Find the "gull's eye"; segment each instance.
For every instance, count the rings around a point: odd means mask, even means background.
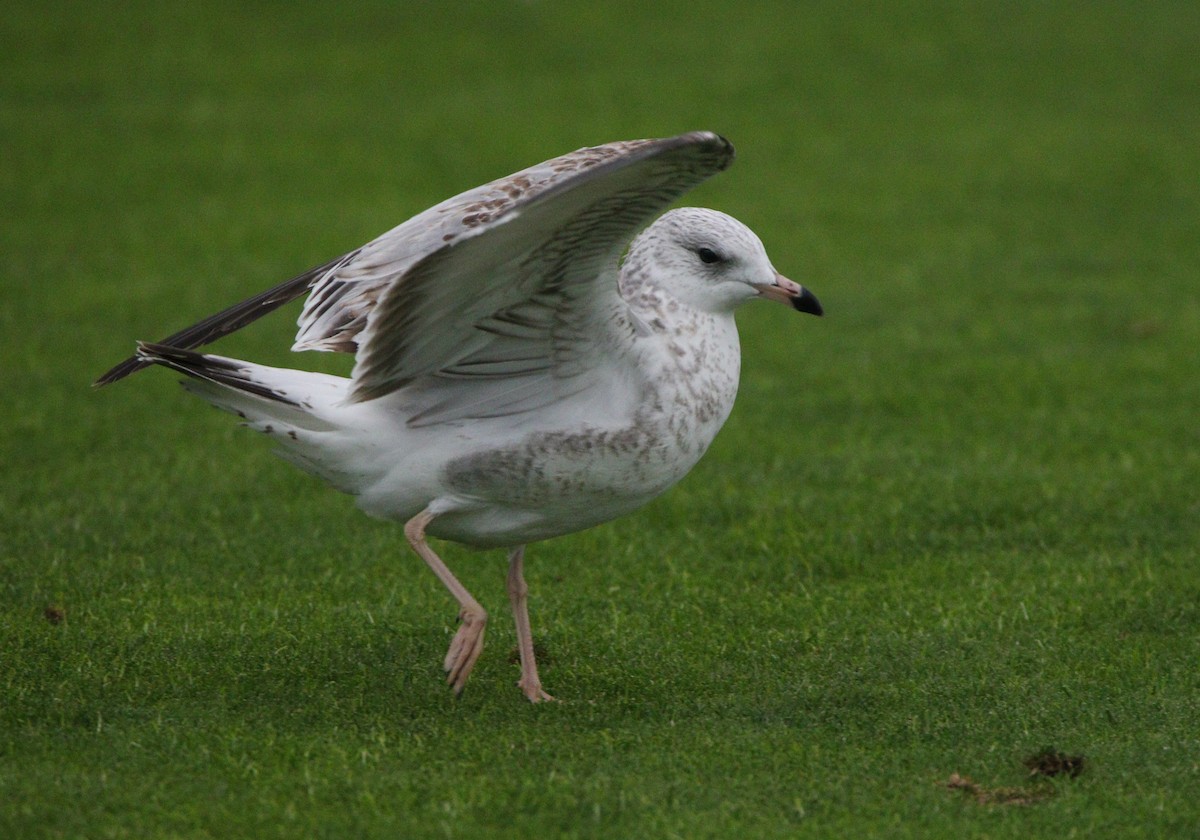
[[[701,261],[706,264],[712,264],[721,261],[721,257],[713,250],[704,246],[703,248],[698,249],[696,253]]]

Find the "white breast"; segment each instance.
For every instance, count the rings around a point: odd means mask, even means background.
[[[681,480],[704,454],[731,411],[737,389],[740,355],[733,317],[676,310],[656,313],[658,322],[620,355],[593,387],[518,425],[509,418],[470,423],[451,438],[441,429],[436,450],[401,457],[383,479],[360,496],[360,506],[376,515],[401,519],[414,515],[430,498],[428,486],[414,493],[413,471],[428,473],[429,484],[436,483],[439,515],[429,529],[436,536],[482,547],[522,544],[581,530],[633,511]]]

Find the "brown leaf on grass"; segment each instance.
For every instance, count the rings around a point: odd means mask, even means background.
[[[1053,788],[1042,786],[1017,788],[1007,787],[987,787],[957,773],[953,773],[944,784],[947,789],[960,791],[974,798],[976,802],[982,805],[1030,805],[1055,795]]]
[[[49,605],[44,608],[43,615],[44,619],[51,624],[56,625],[62,623],[65,619],[65,610],[61,607],[54,605]]]

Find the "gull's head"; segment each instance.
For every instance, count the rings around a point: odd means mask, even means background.
[[[802,312],[821,316],[822,308],[811,292],[780,274],[771,264],[761,240],[745,225],[723,212],[702,208],[681,208],[665,213],[633,242],[626,263],[650,283],[658,286],[684,304],[707,312],[730,312],[743,302],[759,297],[785,303]]]

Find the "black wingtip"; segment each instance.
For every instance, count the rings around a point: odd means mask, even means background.
[[[717,132],[706,130],[698,130],[679,135],[679,139],[686,142],[701,142],[713,144],[725,151],[732,153],[734,150],[732,143],[723,135]]]
[[[232,306],[154,344],[148,347],[160,347],[177,350],[192,349],[206,345],[247,325],[308,292],[314,284],[358,255],[359,248],[340,257],[313,268],[255,296]],[[97,388],[113,383],[153,364],[137,356],[133,356],[121,362],[99,377],[92,385]]]
[[[707,145],[720,159],[718,166],[720,170],[726,169],[733,163],[735,156],[735,150],[733,144],[725,137],[718,133],[706,130],[690,132],[679,136],[679,139],[687,143],[696,143]]]
[[[134,356],[124,360],[106,372],[92,383],[92,388],[99,388],[120,380],[137,371],[151,364]]]

